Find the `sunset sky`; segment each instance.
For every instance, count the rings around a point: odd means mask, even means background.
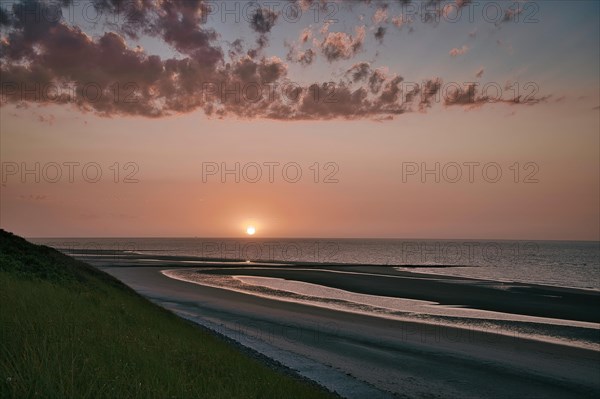
[[[1,160],[0,227],[28,237],[171,236],[238,237],[252,224],[258,237],[363,237],[600,240],[600,97],[599,2],[591,1],[490,2],[486,1],[320,1],[316,0],[240,2],[117,0],[43,2],[39,0],[2,1],[0,16],[0,154]],[[239,174],[221,174],[223,167],[233,171],[239,164]]]

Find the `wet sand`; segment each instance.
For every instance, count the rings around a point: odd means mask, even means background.
[[[598,309],[600,302],[600,292],[538,285],[511,283],[504,283],[445,276],[437,276],[396,271],[394,268],[374,266],[327,267],[327,269],[291,268],[272,267],[268,268],[222,268],[205,271],[202,273],[272,277],[305,282],[365,294],[432,301],[445,305],[462,306],[471,308],[516,314],[600,323],[600,313]]]
[[[409,321],[393,320],[276,300],[171,279],[160,273],[165,267],[102,267],[107,271],[152,300],[186,317],[204,324],[271,357],[347,397],[385,397],[392,394],[397,397],[490,398],[561,398],[592,397],[600,394],[600,354],[596,351],[525,339],[519,337]],[[589,321],[598,320],[592,309],[597,305],[598,293],[560,288],[512,284],[499,288],[488,282],[398,272],[390,268],[342,267],[343,271],[397,276],[346,276],[314,270],[286,270],[271,268],[252,269],[237,267],[213,271],[219,273],[287,278],[361,292],[430,300],[435,297],[442,303],[485,307],[494,310]]]

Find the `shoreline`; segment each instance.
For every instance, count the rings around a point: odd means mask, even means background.
[[[322,267],[333,268],[341,270],[355,268],[373,268],[373,270],[388,270],[407,277],[411,276],[444,279],[458,279],[475,282],[507,284],[546,289],[565,290],[569,292],[580,292],[600,295],[600,288],[588,288],[562,285],[499,279],[491,279],[438,273],[422,272],[418,269],[439,269],[468,268],[475,269],[482,266],[440,264],[436,265],[414,264],[373,264],[330,262],[293,261],[263,260],[248,260],[233,258],[209,257],[203,257],[188,255],[159,255],[155,253],[146,253],[142,251],[85,249],[78,251],[71,249],[56,247],[57,250],[68,255],[99,266],[105,265],[112,259],[110,263],[117,266],[132,267],[154,266],[158,262],[165,266],[172,267],[179,265],[183,268],[187,267],[194,268],[194,264],[227,268],[243,266],[282,267],[302,267],[313,268]]]
[[[600,323],[600,317],[594,304],[600,300],[600,292],[568,288],[520,283],[506,283],[494,281],[404,272],[397,271],[390,267],[358,266],[306,268],[301,265],[294,267],[245,267],[238,265],[227,267],[215,265],[205,273],[220,275],[242,275],[279,278],[304,282],[364,294],[435,302],[442,305],[457,306],[499,312],[558,319]],[[176,267],[165,263],[164,267]],[[206,263],[205,268],[211,267]]]
[[[287,292],[260,286],[249,286],[224,283],[220,281],[207,281],[206,278],[211,276],[195,270],[179,269],[168,269],[159,271],[168,278],[203,286],[226,290],[283,302],[296,303],[347,313],[365,315],[386,319],[414,322],[434,326],[438,325],[482,332],[488,332],[509,337],[516,337],[578,348],[593,350],[600,350],[600,339],[599,332],[600,324],[567,320],[535,317],[496,312],[482,311],[478,309],[462,308],[450,308],[434,303],[425,304],[442,311],[441,313],[422,313],[417,310],[394,311],[376,306],[371,306],[344,300],[329,301],[325,298]],[[452,313],[458,310],[462,315],[443,314],[443,312]],[[198,273],[198,276],[186,276],[185,272]],[[559,334],[570,329],[570,335],[567,333]],[[413,302],[424,302],[426,301],[406,300]],[[478,315],[464,315],[471,312]],[[235,281],[240,276],[232,276]]]

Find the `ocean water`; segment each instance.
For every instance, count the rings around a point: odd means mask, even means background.
[[[179,238],[30,238],[32,242],[52,246],[68,254],[83,256],[87,253],[102,251],[108,260],[118,264],[121,254],[134,253],[147,255],[149,260],[157,256],[188,256],[212,259],[238,260],[242,261],[332,263],[393,266],[401,270],[424,273],[476,278],[489,280],[531,283],[600,290],[600,242],[548,241],[409,240],[395,239],[287,239],[251,238],[241,239]]]

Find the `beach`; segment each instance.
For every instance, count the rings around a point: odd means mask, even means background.
[[[159,263],[140,261],[118,266],[104,264],[101,268],[156,303],[260,353],[346,397],[439,397],[542,398],[590,397],[600,393],[600,358],[598,350],[598,315],[594,310],[599,298],[599,292],[557,287],[497,283],[397,271],[391,267],[289,265],[277,266],[203,263],[201,270],[174,264],[176,259]],[[343,311],[326,306],[317,306],[293,300],[278,300],[271,297],[167,277],[168,273],[187,272],[207,275],[258,276],[299,281],[381,296],[404,297],[528,317],[548,317],[549,324],[500,320],[486,322],[478,319],[471,324],[446,323],[453,318],[382,317],[364,312]],[[536,337],[536,325],[540,328],[542,338]]]

